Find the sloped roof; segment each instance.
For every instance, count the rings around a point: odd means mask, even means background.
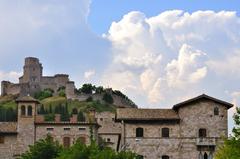
[[[13,134],[17,133],[17,122],[0,122],[0,134],[6,134],[4,133],[9,134]]]
[[[146,109],[128,108],[119,108],[118,110],[117,108],[116,119],[117,120],[153,120],[172,120],[177,119],[178,121],[179,117],[178,115],[174,110],[170,109]]]
[[[233,104],[223,101],[207,95],[205,94],[203,94],[194,98],[192,98],[188,100],[182,102],[174,105],[173,108],[175,110],[179,109],[180,107],[185,106],[188,104],[201,100],[205,99],[210,100],[223,105],[227,107],[228,109],[234,106],[233,105]]]
[[[36,99],[30,96],[22,96],[18,98],[17,97],[16,102],[33,102],[38,103],[40,102]]]

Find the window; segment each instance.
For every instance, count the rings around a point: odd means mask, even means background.
[[[85,131],[86,129],[87,128],[81,127],[80,126],[79,131]]]
[[[79,137],[78,139],[81,143],[86,144],[86,138],[84,137]]]
[[[165,155],[161,157],[163,158],[161,159],[169,159],[169,156]]]
[[[53,128],[46,128],[47,131],[53,131],[55,129]]]
[[[206,137],[207,136],[206,129],[201,129],[203,128],[199,129],[199,137],[202,138]]]
[[[32,106],[28,106],[28,116],[32,116]]]
[[[107,142],[110,142],[111,141],[110,138],[107,138]]]
[[[136,137],[143,137],[144,135],[144,133],[143,128],[136,128]]]
[[[23,104],[21,107],[21,115],[23,116],[27,115],[26,114],[25,106]]]
[[[162,128],[162,137],[169,137],[169,128]]]
[[[214,115],[219,115],[219,109],[220,108],[216,107],[214,109]]]
[[[70,128],[64,128],[64,131],[70,131]]]
[[[0,136],[0,144],[4,144],[4,136]]]
[[[103,118],[100,118],[100,121],[103,121]]]
[[[204,159],[208,159],[208,156],[206,152],[204,154]]]
[[[64,137],[63,140],[63,145],[65,148],[69,148],[70,146],[70,137]]]

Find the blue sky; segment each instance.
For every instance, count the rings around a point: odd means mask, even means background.
[[[43,64],[45,76],[57,73],[68,73],[78,88],[83,83],[91,83],[120,90],[129,96],[139,107],[156,108],[170,108],[177,103],[204,93],[234,103],[236,107],[240,102],[240,62],[240,2],[236,0],[173,0],[169,1],[131,0],[126,1],[120,0],[65,0],[61,1],[53,0],[34,1],[30,0],[1,0],[0,6],[0,80],[8,80],[16,82],[22,73],[22,68],[25,56],[37,56]],[[232,116],[235,110],[234,108],[229,111],[230,125],[233,126]]]
[[[131,11],[140,11],[146,14],[146,16],[153,16],[157,15],[162,12],[168,10],[178,9],[186,11],[190,13],[199,10],[210,10],[219,11],[224,10],[233,11],[237,11],[238,15],[240,10],[240,0],[180,0],[172,0],[168,1],[164,0],[129,0],[125,1],[121,0],[104,0],[104,2],[99,0],[93,0],[91,4],[91,10],[88,18],[89,24],[94,31],[99,34],[104,33],[107,31],[112,21],[117,21],[121,19],[123,15]]]

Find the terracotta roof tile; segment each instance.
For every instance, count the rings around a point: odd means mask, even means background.
[[[33,102],[38,103],[40,102],[36,99],[30,96],[22,96],[18,98],[17,97],[16,102]]]
[[[179,117],[177,113],[174,110],[170,109],[146,109],[128,108],[120,108],[116,110],[118,111],[117,112],[116,119],[119,120],[164,120],[175,119],[179,119]]]
[[[0,122],[0,133],[17,133],[17,122]]]

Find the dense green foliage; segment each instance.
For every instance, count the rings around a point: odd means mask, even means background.
[[[54,92],[52,89],[43,89],[45,90],[35,93],[34,98],[39,99],[37,100],[42,100],[49,97],[52,97]]]
[[[29,146],[29,151],[28,151],[23,154],[22,153],[21,159],[54,159],[59,156],[60,152],[62,152],[63,148],[62,147],[58,142],[54,141],[53,140],[51,136],[47,136],[46,139],[41,139],[34,144]]]
[[[14,109],[10,107],[11,108],[6,108],[2,106],[0,106],[0,120],[1,122],[8,121],[16,121],[17,117],[17,113],[16,109]]]
[[[109,148],[103,147],[102,148],[97,145],[94,141],[88,146],[84,144],[82,144],[80,140],[77,140],[76,143],[69,148],[63,148],[58,142],[54,141],[53,140],[51,136],[47,136],[47,138],[46,139],[42,139],[38,141],[33,145],[28,147],[31,148],[21,156],[21,159],[135,159],[136,157],[135,153],[122,151],[123,152],[116,152],[113,150]]]
[[[103,95],[103,101],[104,101],[109,104],[113,104],[114,101],[111,95],[112,94],[106,93]]]
[[[93,142],[90,146],[87,146],[78,141],[72,146],[72,147],[61,152],[59,157],[56,159],[135,159],[136,155],[135,154],[131,152],[127,152],[123,151],[118,153],[113,150],[109,148],[104,148],[102,149],[97,145]]]
[[[221,146],[219,148],[215,155],[215,159],[240,159],[240,108],[237,108],[237,111],[234,116],[235,126],[233,130],[233,137],[232,135],[229,139],[225,139],[224,144]]]

